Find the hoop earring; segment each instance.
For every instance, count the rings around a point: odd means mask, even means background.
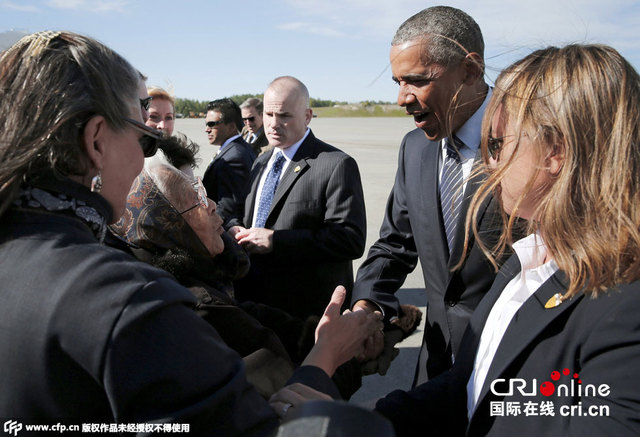
[[[91,183],[91,192],[100,193],[102,186],[102,182],[100,170],[97,175],[92,178]]]

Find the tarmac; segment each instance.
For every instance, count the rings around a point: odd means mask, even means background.
[[[309,126],[316,137],[343,150],[357,161],[361,175],[365,199],[367,222],[367,242],[364,256],[354,261],[354,274],[364,259],[369,248],[377,240],[388,196],[392,187],[396,172],[399,146],[404,135],[415,127],[413,119],[407,116],[391,118],[378,117],[362,118],[313,118]],[[362,405],[371,406],[374,400],[396,389],[408,390],[411,386],[422,338],[425,317],[418,329],[409,337],[397,345],[399,352],[385,376],[370,375],[363,378],[363,385],[350,401]],[[176,119],[175,131],[183,133],[191,140],[200,145],[199,158],[199,165],[194,174],[202,176],[218,147],[209,145],[206,137],[204,119]],[[414,272],[408,275],[403,286],[396,294],[401,302],[419,306],[424,312],[426,303],[421,269],[419,265]]]

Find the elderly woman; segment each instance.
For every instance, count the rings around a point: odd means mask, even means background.
[[[452,370],[408,392],[395,391],[377,403],[377,410],[392,419],[398,435],[432,434],[436,435],[521,436],[640,435],[640,278],[640,76],[622,56],[610,47],[595,45],[574,45],[539,50],[506,69],[499,77],[484,120],[482,147],[488,177],[476,196],[467,223],[475,223],[480,203],[493,192],[500,198],[505,216],[502,238],[495,247],[486,247],[487,257],[498,257],[510,241],[511,230],[518,216],[529,221],[529,235],[513,244],[515,254],[502,266],[492,288],[475,311]],[[293,400],[284,390],[278,399]],[[482,238],[474,227],[475,237]]]
[[[238,305],[233,298],[233,280],[245,274],[249,266],[248,257],[242,248],[222,230],[220,217],[216,213],[216,204],[209,199],[199,177],[195,180],[162,160],[155,158],[146,162],[145,169],[134,182],[123,217],[112,229],[131,243],[136,258],[168,271],[183,285],[189,288],[196,297],[198,313],[215,328],[226,343],[243,357],[247,368],[247,378],[266,399],[287,382],[293,370],[293,363],[279,338],[251,315],[253,313],[277,322],[280,332],[287,338],[294,360],[300,357],[295,349],[303,327],[303,322],[279,310],[248,302]],[[161,144],[178,141],[172,137],[161,140]]]
[[[194,312],[195,297],[168,274],[102,243],[108,225],[123,214],[131,185],[142,169],[144,157],[154,154],[158,132],[143,124],[138,87],[140,75],[125,59],[93,39],[68,32],[42,32],[25,37],[0,55],[0,281],[2,288],[0,295],[0,356],[3,360],[0,375],[0,410],[2,417],[17,418],[28,423],[73,422],[110,423],[183,423],[198,435],[271,434],[279,422],[276,414],[247,381],[239,356],[223,342],[217,332]],[[360,352],[364,339],[379,327],[379,322],[356,313],[338,314],[345,292],[338,288],[319,327],[317,343],[294,377],[336,394],[329,377],[340,363]],[[212,244],[222,246],[219,236]]]

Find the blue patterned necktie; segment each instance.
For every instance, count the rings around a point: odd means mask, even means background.
[[[277,151],[276,157],[266,177],[262,190],[255,223],[253,227],[260,228],[264,227],[270,210],[272,201],[279,182],[281,172],[285,162],[285,158],[281,151]]]
[[[463,144],[457,137],[453,136],[456,146],[453,145],[449,138],[445,139],[447,152],[444,161],[440,185],[440,192],[441,208],[447,240],[450,253],[453,248],[453,246],[462,200],[462,182],[463,178],[462,167],[460,156],[456,147],[460,148]]]

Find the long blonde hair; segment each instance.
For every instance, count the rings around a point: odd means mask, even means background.
[[[632,66],[613,48],[601,45],[570,45],[562,48],[551,47],[537,51],[508,67],[497,79],[495,89],[484,118],[481,146],[487,178],[474,197],[467,218],[467,236],[472,229],[477,242],[489,258],[494,260],[504,253],[511,241],[511,234],[516,222],[518,204],[531,192],[535,171],[520,197],[510,217],[504,215],[502,236],[494,247],[483,246],[476,224],[481,202],[491,195],[499,196],[499,188],[505,173],[518,153],[518,144],[507,162],[500,162],[495,170],[489,170],[488,137],[492,118],[500,107],[515,130],[517,136],[528,135],[539,159],[558,147],[564,155],[563,165],[543,196],[534,214],[535,220],[528,223],[528,232],[538,231],[543,237],[552,258],[569,279],[566,298],[581,292],[595,297],[600,291],[640,279],[640,78]]]

